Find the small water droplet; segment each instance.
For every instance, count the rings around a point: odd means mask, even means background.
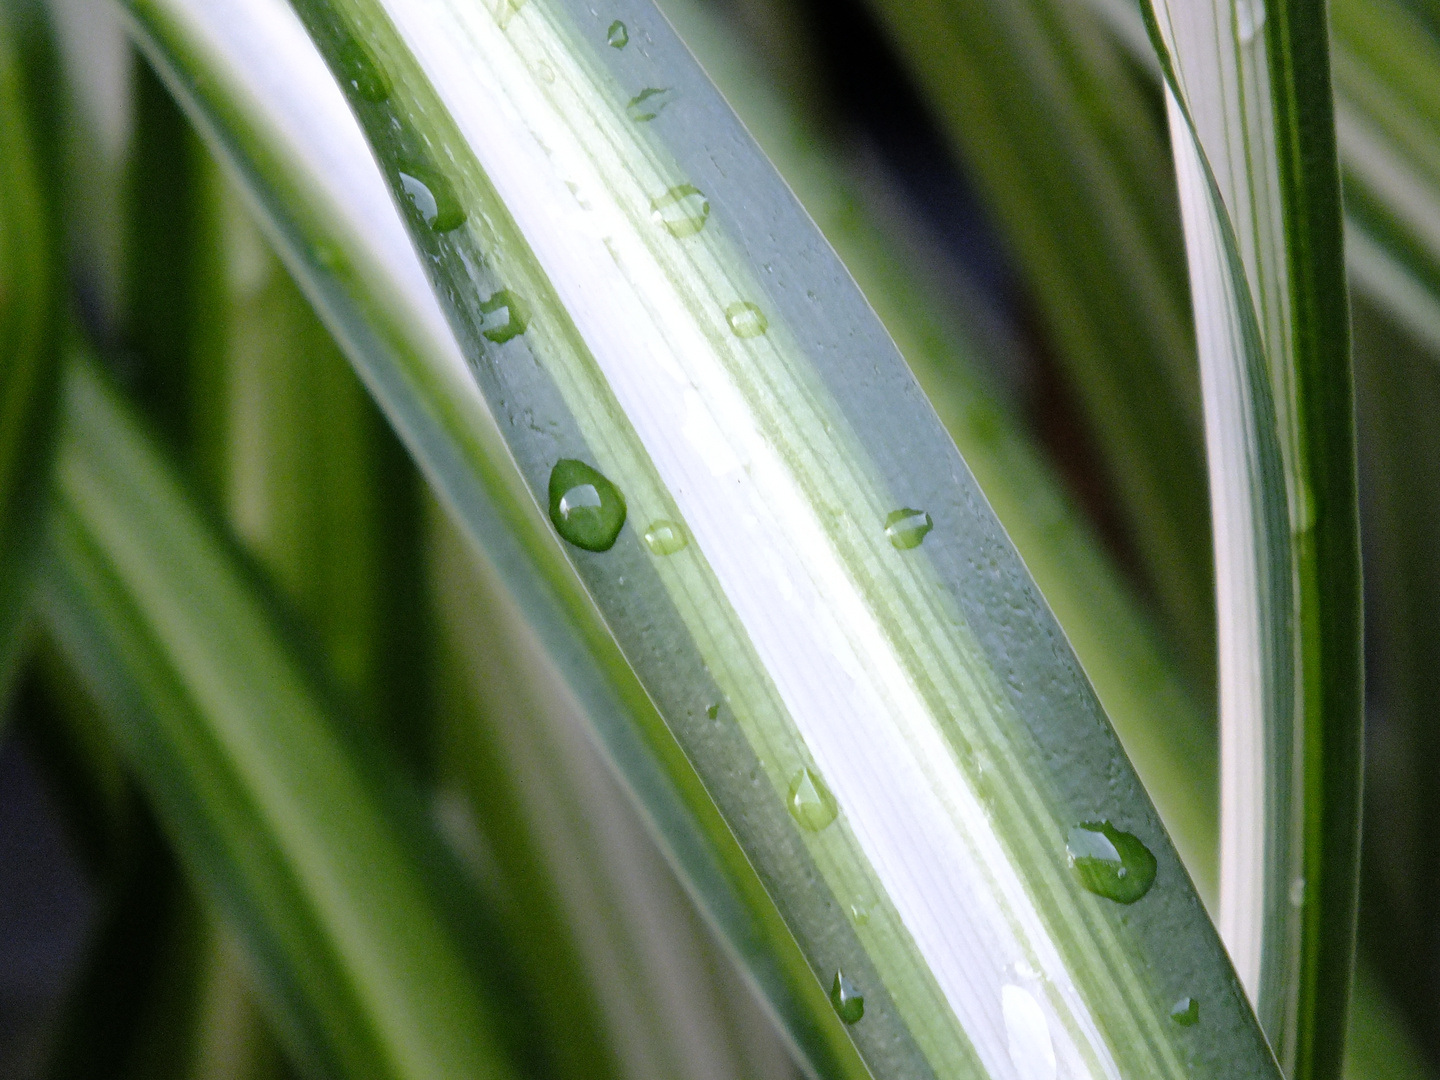
[[[686,532],[680,524],[664,519],[657,519],[646,529],[643,539],[651,553],[657,556],[667,556],[678,552],[686,547],[689,541]]]
[[[606,40],[611,47],[618,49],[624,49],[629,41],[628,29],[622,21],[616,19],[608,28]]]
[[[714,720],[718,718],[720,707],[720,703],[714,703],[706,708],[706,714],[709,719]]]
[[[1025,988],[1010,983],[1002,987],[1002,1012],[1006,1029],[1009,1054],[1020,1080],[1056,1080],[1057,1064],[1053,1042],[1043,1008],[1033,995]]]
[[[1288,898],[1291,906],[1298,909],[1304,906],[1306,887],[1306,878],[1298,876],[1292,880],[1289,890]]]
[[[1235,0],[1236,26],[1241,45],[1249,45],[1266,23],[1267,12],[1264,0]]]
[[[1117,830],[1108,821],[1083,823],[1070,830],[1067,842],[1069,861],[1081,885],[1091,892],[1123,904],[1134,903],[1144,896],[1153,884],[1157,867],[1156,858],[1135,835]]]
[[[481,320],[480,331],[485,338],[497,344],[504,343],[526,331],[530,317],[528,307],[518,296],[509,290],[499,290],[480,304]]]
[[[362,100],[377,103],[385,101],[390,95],[392,87],[387,75],[363,43],[352,38],[344,42],[338,50],[337,59],[342,72],[343,79]]]
[[[682,184],[671,188],[663,195],[652,200],[652,216],[656,222],[664,225],[673,236],[681,238],[696,234],[704,227],[710,212],[710,205],[705,195],[692,185]]]
[[[535,68],[535,75],[544,83],[549,84],[553,84],[556,78],[556,74],[553,68],[549,63],[542,60],[538,62]]]
[[[856,901],[850,905],[850,912],[853,920],[859,926],[863,926],[869,924],[871,913],[871,906],[861,901]]]
[[[739,338],[751,338],[764,334],[768,328],[768,320],[763,311],[756,304],[746,301],[739,301],[728,306],[725,311],[727,322],[733,333]]]
[[[892,512],[887,516],[885,524],[885,533],[897,550],[908,550],[919,546],[933,527],[933,521],[927,512],[910,508],[903,508]]]
[[[582,549],[598,552],[608,550],[615,543],[626,517],[625,499],[617,487],[601,473],[585,463],[572,459],[562,459],[553,467],[549,482],[549,511],[552,522],[562,538]]]
[[[842,972],[837,971],[830,993],[830,999],[840,1019],[847,1025],[853,1025],[864,1016],[864,998],[853,983]]]
[[[637,122],[647,122],[655,119],[674,98],[674,90],[667,88],[651,88],[644,89],[628,102],[626,109],[630,120]]]
[[[793,776],[789,786],[788,806],[791,814],[803,829],[818,833],[832,823],[838,815],[838,805],[832,793],[816,773],[807,767],[801,769]]]
[[[1190,997],[1184,997],[1177,1001],[1170,1010],[1170,1017],[1177,1024],[1188,1027],[1199,1023],[1199,1001]]]
[[[398,172],[402,188],[411,207],[431,230],[437,233],[449,232],[463,224],[467,215],[448,180],[438,172],[412,165],[407,165]]]
[[[527,0],[496,0],[493,10],[497,24],[502,30],[507,28],[510,22],[518,11],[524,6]]]

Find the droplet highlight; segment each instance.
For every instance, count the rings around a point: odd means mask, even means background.
[[[600,552],[608,550],[613,546],[626,519],[626,505],[623,495],[613,483],[596,469],[578,460],[562,459],[553,467],[549,482],[549,512],[552,522],[562,538],[573,545],[589,551]]]
[[[1155,879],[1157,862],[1150,850],[1134,835],[1118,830],[1108,822],[1083,823],[1071,829],[1067,841],[1067,851],[1071,866],[1082,886],[1089,891],[1122,904],[1135,903],[1149,891]]]
[[[865,1009],[863,996],[852,982],[841,972],[837,970],[830,994],[830,1000],[840,1019],[847,1025],[853,1025],[863,1017]]]
[[[870,905],[861,901],[857,901],[850,904],[850,913],[853,920],[857,926],[863,926],[868,925],[871,915],[871,909]]]
[[[466,219],[467,215],[447,178],[433,170],[407,165],[398,172],[399,179],[409,205],[431,230],[437,233],[444,233],[459,227]]]
[[[655,119],[674,98],[674,90],[667,88],[658,88],[650,87],[644,89],[628,102],[626,109],[628,117],[634,122],[647,122]]]
[[[919,546],[927,535],[933,528],[933,521],[927,512],[911,508],[903,508],[894,511],[887,516],[885,524],[885,533],[897,550],[908,550]]]
[[[768,329],[768,320],[763,311],[756,304],[746,301],[739,301],[728,306],[725,310],[726,320],[733,334],[740,338],[753,338],[764,334]]]
[[[705,225],[711,209],[708,200],[694,185],[682,184],[671,188],[663,195],[652,200],[652,217],[658,223],[663,224],[674,237],[681,238],[697,234]]]
[[[663,557],[677,553],[688,546],[689,540],[684,528],[678,523],[664,519],[657,519],[643,533],[644,542],[652,554]]]
[[[525,332],[528,327],[530,315],[527,305],[515,294],[509,290],[499,290],[480,304],[481,320],[479,329],[482,335],[493,343],[502,344]]]
[[[1009,1055],[1020,1080],[1055,1080],[1057,1073],[1057,1062],[1052,1038],[1042,1006],[1027,989],[1013,984],[1002,986],[1002,1013],[1006,1030]]]
[[[1169,1015],[1174,1022],[1182,1026],[1189,1027],[1198,1024],[1200,1016],[1199,1003],[1195,998],[1185,997],[1176,1002],[1172,1007]]]
[[[609,25],[606,37],[607,44],[616,49],[623,49],[628,45],[629,41],[628,29],[622,21],[616,20]]]
[[[379,103],[388,99],[392,90],[391,82],[383,69],[363,43],[354,39],[349,39],[342,44],[337,53],[337,61],[342,73],[342,79],[360,99],[373,103]]]
[[[790,813],[801,827],[810,832],[819,832],[831,824],[838,815],[838,805],[833,795],[820,777],[807,767],[799,770],[790,781],[787,803]]]

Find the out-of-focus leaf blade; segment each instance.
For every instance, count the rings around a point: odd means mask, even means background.
[[[30,607],[29,592],[52,445],[62,279],[60,269],[54,163],[47,150],[55,132],[43,97],[50,49],[43,17],[28,4],[0,3],[0,724],[3,719],[18,664]]]
[[[1353,400],[1340,197],[1324,9],[1304,3],[1217,2],[1210,4],[1153,3],[1148,17],[1164,74],[1187,242],[1205,396],[1219,599],[1222,722],[1221,929],[1283,1066],[1294,1077],[1335,1076],[1340,1067],[1353,954],[1358,857],[1362,691],[1360,584]]]
[[[48,624],[100,700],[186,866],[240,933],[298,1056],[322,1074],[356,1077],[511,1077],[514,1072],[495,1031],[506,1005],[485,989],[467,962],[470,948],[449,917],[434,849],[400,788],[347,734],[326,693],[277,631],[274,613],[230,552],[194,509],[139,427],[89,365],[81,359],[70,366],[42,602]]]

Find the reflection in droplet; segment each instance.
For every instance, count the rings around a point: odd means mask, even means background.
[[[764,334],[768,328],[768,320],[763,311],[756,304],[746,301],[739,301],[728,306],[725,311],[727,322],[733,333],[739,338],[751,338]]]
[[[1236,27],[1241,45],[1249,45],[1266,22],[1267,12],[1264,0],[1235,0]]]
[[[1193,1026],[1198,1024],[1200,1014],[1198,1001],[1190,997],[1185,997],[1177,1001],[1170,1010],[1170,1016],[1173,1021],[1182,1026]]]
[[[647,122],[656,118],[665,107],[673,101],[675,95],[673,89],[649,87],[644,89],[627,103],[627,114],[633,122]]]
[[[848,1025],[853,1025],[863,1017],[865,1009],[864,998],[853,983],[842,972],[837,971],[830,993],[831,1002],[841,1020]]]
[[[431,230],[437,233],[449,232],[463,224],[467,215],[448,180],[436,171],[407,164],[398,173],[402,188],[411,207]]]
[[[1009,1056],[1021,1080],[1055,1080],[1057,1073],[1057,1062],[1051,1034],[1042,1006],[1028,990],[1016,985],[1008,984],[1002,987],[1002,1010],[1007,1036]]]
[[[887,516],[885,524],[885,533],[897,550],[908,550],[919,546],[933,527],[933,521],[927,512],[911,508],[903,508],[892,512]]]
[[[652,216],[655,221],[664,225],[672,235],[681,238],[696,234],[704,227],[710,212],[710,205],[703,193],[690,184],[683,184],[671,188],[663,195],[652,200]]]
[[[497,344],[506,342],[526,331],[530,316],[528,308],[518,296],[509,290],[500,290],[481,303],[479,309],[482,315],[480,331],[485,338]]]
[[[606,39],[610,46],[617,49],[624,49],[629,41],[628,29],[622,21],[616,19],[608,28]]]
[[[352,38],[345,41],[338,50],[337,58],[343,79],[362,100],[377,103],[385,101],[391,94],[391,84],[384,71],[363,43]]]
[[[688,537],[682,526],[675,522],[664,519],[657,519],[646,529],[643,539],[651,553],[660,556],[667,556],[680,551],[688,545]]]
[[[807,767],[801,769],[793,776],[789,786],[788,805],[791,814],[803,829],[818,833],[832,823],[838,815],[838,805],[832,793],[816,773]]]
[[[600,552],[612,547],[625,521],[626,507],[623,496],[617,487],[601,473],[585,463],[572,459],[562,459],[553,467],[549,482],[549,511],[552,522],[561,536],[570,543],[585,550]]]
[[[1091,892],[1123,904],[1135,903],[1149,891],[1155,879],[1157,862],[1150,850],[1134,835],[1118,830],[1107,821],[1083,823],[1071,829],[1067,841],[1067,851],[1071,865],[1081,885]]]

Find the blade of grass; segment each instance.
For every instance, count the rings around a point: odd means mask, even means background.
[[[45,87],[51,48],[43,18],[30,4],[0,3],[0,192],[0,356],[0,722],[3,726],[29,620],[30,580],[46,490],[53,435],[61,294],[59,208],[55,204],[56,165],[48,151],[56,132]]]
[[[194,510],[138,426],[86,361],[70,365],[54,512],[42,592],[47,624],[88,680],[189,870],[244,938],[299,1059],[325,1072],[358,1077],[514,1076],[497,1028],[509,1004],[478,983],[466,960],[472,948],[448,912],[442,862],[397,783],[347,735],[326,694],[277,630],[273,613],[229,552]]]
[[[641,22],[646,49],[625,56],[590,12],[534,2],[496,14],[446,6],[301,5],[361,118],[487,394],[516,421],[505,432],[533,486],[542,491],[557,455],[581,452],[617,480],[642,521],[679,512],[696,555],[650,564],[633,535],[603,558],[576,557],[578,568],[763,875],[817,968],[888,992],[850,1033],[875,1069],[965,1067],[1008,1070],[1030,1051],[1100,1072],[1133,1055],[1179,1069],[1178,1028],[1131,962],[1159,943],[1136,908],[1123,931],[1079,892],[1058,840],[1097,812],[1094,801],[1120,757],[1073,666],[1052,667],[1064,649],[964,470],[869,317],[825,266],[828,256],[658,22]],[[1271,1064],[1223,985],[1224,958],[1199,943],[1209,930],[1200,918],[1185,930],[1221,1018],[1190,1041],[1227,1034],[1201,1051],[1262,1074]],[[1045,970],[1047,1003],[927,920],[939,909],[979,916],[993,901],[1022,936],[987,921],[971,931],[1032,954]],[[870,950],[825,949],[814,912],[860,890],[879,895],[883,919],[862,933]],[[940,536],[899,564],[884,520],[918,493]],[[650,121],[626,109],[624,87],[655,76],[687,107]],[[763,332],[742,311],[730,345],[722,313],[737,295],[765,300]],[[959,851],[989,847],[983,875],[1015,875],[1016,890],[978,884]],[[519,296],[526,306],[524,335],[500,331],[486,316]],[[1073,713],[1019,690],[1060,678]],[[809,839],[833,818],[816,770],[845,809],[844,828]],[[666,380],[663,356],[685,365],[672,376],[697,388],[692,402]],[[958,773],[908,774],[921,759],[958,765]],[[683,119],[687,112],[715,126],[707,145]],[[1014,1035],[1022,1015],[1046,1036],[1043,1044]],[[798,342],[834,343],[817,367]],[[817,874],[794,875],[802,852],[820,861]],[[1038,930],[1050,920],[1077,926],[1073,937]],[[905,868],[924,864],[943,876],[920,881]],[[1068,748],[1054,773],[1040,763],[1058,747]],[[1171,861],[1157,826],[1139,827]],[[1125,810],[1127,823],[1151,812],[1137,801]],[[773,835],[797,837],[777,859]],[[745,237],[750,256],[730,244],[727,229]],[[485,330],[514,357],[490,353]],[[987,566],[983,586],[964,567]],[[783,810],[789,783],[797,814]]]
[[[1339,188],[1323,8],[1303,4],[1154,4],[1148,15],[1165,78],[1189,256],[1206,405],[1219,603],[1222,714],[1221,929],[1284,1067],[1293,1077],[1334,1076],[1340,1067],[1353,954],[1358,861],[1362,688],[1360,593],[1353,402]]]

